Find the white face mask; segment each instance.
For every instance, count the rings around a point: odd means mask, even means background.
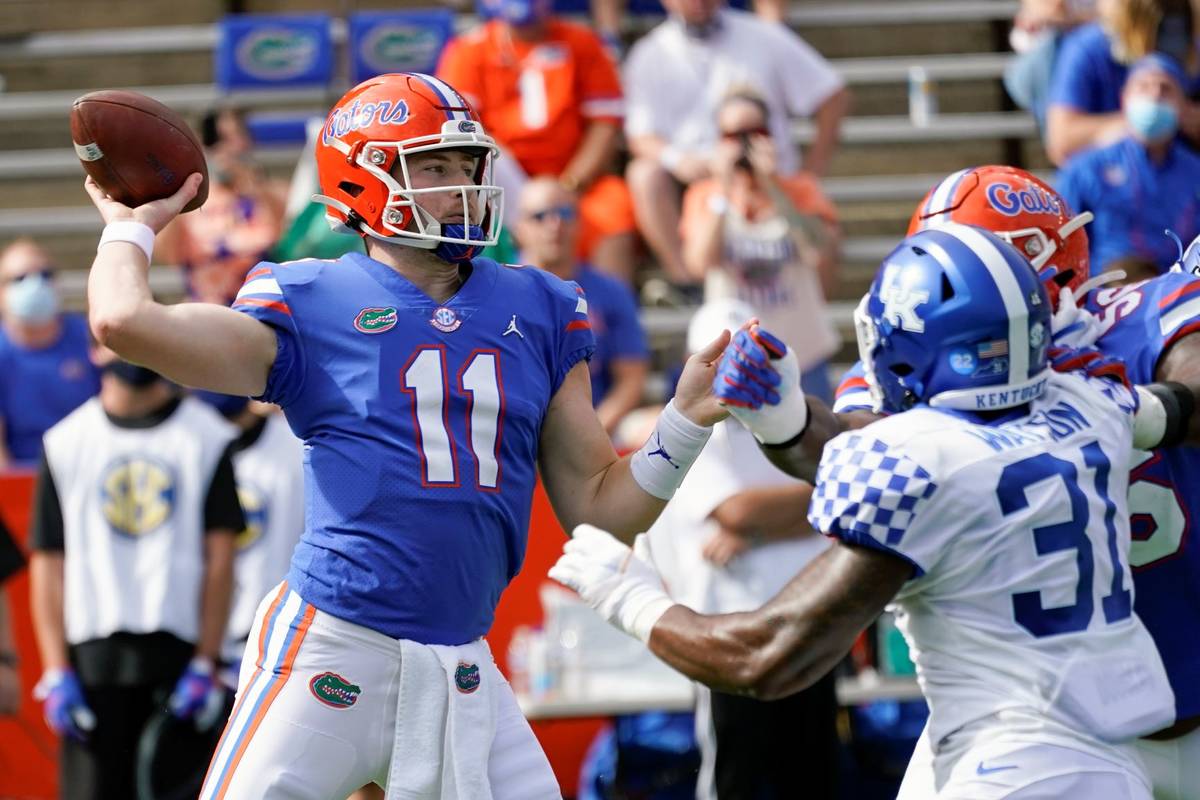
[[[59,308],[59,300],[53,282],[44,275],[35,273],[26,276],[9,284],[5,290],[5,306],[8,313],[21,322],[30,323],[38,323],[50,321],[57,315]]]

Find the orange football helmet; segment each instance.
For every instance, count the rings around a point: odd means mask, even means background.
[[[492,183],[492,166],[500,151],[464,98],[445,82],[423,73],[383,74],[363,82],[346,93],[330,112],[315,148],[321,194],[313,198],[327,206],[327,217],[333,226],[384,240],[432,250],[448,261],[465,261],[497,241],[502,215],[502,189]],[[407,159],[414,154],[440,149],[469,151],[479,157],[473,184],[417,189],[412,187]],[[465,219],[462,224],[442,224],[418,204],[423,193],[459,191]]]
[[[1074,215],[1066,202],[1051,186],[1025,170],[1006,166],[991,165],[961,170],[948,176],[932,188],[913,213],[907,235],[950,221],[972,225],[989,230],[1015,246],[1032,264],[1042,277],[1050,295],[1052,307],[1056,307],[1059,288],[1069,286],[1074,293],[1089,276],[1089,253],[1087,233],[1082,228],[1093,218],[1090,212]]]

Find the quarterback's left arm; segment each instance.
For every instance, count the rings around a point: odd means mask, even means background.
[[[587,363],[574,364],[551,401],[542,426],[538,465],[547,494],[563,528],[569,531],[585,522],[604,528],[626,542],[652,525],[706,440],[708,428],[728,415],[712,396],[711,387],[717,361],[729,339],[727,332],[687,360],[670,408],[661,415],[655,433],[642,448],[629,456],[618,457],[593,408]]]

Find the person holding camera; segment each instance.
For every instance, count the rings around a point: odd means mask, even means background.
[[[691,185],[685,194],[681,227],[684,263],[692,277],[703,281],[705,302],[728,298],[739,299],[757,310],[763,325],[775,332],[798,354],[807,393],[828,399],[833,396],[824,364],[839,346],[839,338],[827,311],[825,298],[834,287],[840,241],[836,209],[824,195],[816,178],[809,173],[781,174],[778,165],[778,149],[770,131],[770,108],[762,97],[750,88],[735,87],[721,99],[716,113],[720,139],[711,160],[712,177]]]

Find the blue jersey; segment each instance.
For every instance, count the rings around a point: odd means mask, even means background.
[[[233,307],[274,327],[279,346],[263,398],[281,405],[294,432],[305,442],[306,522],[287,580],[306,601],[329,613],[391,636],[431,644],[463,644],[488,632],[500,594],[522,565],[536,471],[539,434],[549,402],[571,368],[593,352],[586,302],[578,287],[534,268],[507,267],[479,257],[458,293],[443,304],[436,303],[393,269],[354,252],[335,261],[307,260],[278,265],[264,262],[251,271]]]
[[[1200,449],[1184,446],[1134,454],[1137,460],[1130,478],[1129,502],[1133,543],[1130,558],[1135,578],[1135,607],[1156,641],[1175,691],[1177,719],[1200,715],[1200,545],[1189,529],[1190,520],[1200,520]],[[1095,290],[1089,295],[1087,308],[1098,315],[1107,329],[1096,345],[1104,352],[1124,359],[1131,381],[1141,384],[1153,382],[1160,357],[1181,337],[1200,331],[1200,282],[1188,274],[1168,273],[1151,280],[1122,287]]]

